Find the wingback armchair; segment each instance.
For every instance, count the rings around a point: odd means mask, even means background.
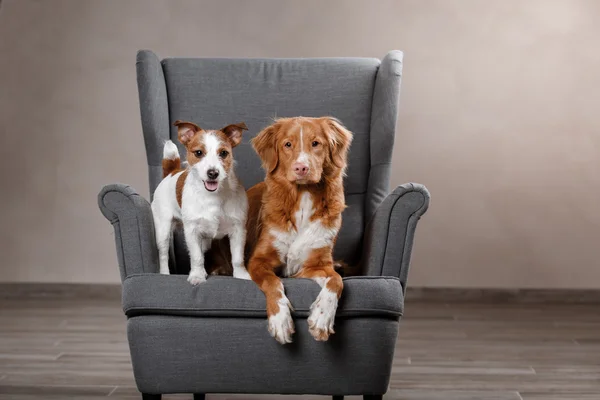
[[[268,335],[264,295],[252,281],[216,276],[195,287],[186,282],[189,260],[181,232],[174,233],[169,276],[160,274],[150,203],[129,186],[121,184],[106,185],[97,196],[101,212],[113,225],[122,285],[122,305],[127,318],[128,338],[136,385],[146,399],[159,399],[165,393],[194,393],[197,399],[208,393],[317,394],[334,396],[357,395],[379,399],[388,388],[398,330],[403,307],[413,239],[417,222],[429,205],[429,193],[422,184],[404,184],[390,191],[389,186],[402,67],[402,52],[392,51],[381,60],[369,58],[273,59],[170,58],[161,60],[151,51],[140,51],[137,56],[137,72],[141,117],[148,164],[150,196],[161,179],[162,148],[166,139],[175,141],[184,157],[173,122],[178,119],[198,122],[202,127],[213,128],[244,120],[250,129],[243,141],[234,151],[237,175],[247,188],[264,179],[264,173],[249,141],[275,117],[331,115],[341,120],[354,134],[345,186],[347,206],[333,256],[359,268],[360,276],[344,277],[344,289],[337,313],[334,333],[327,342],[316,342],[308,332],[307,319],[310,307],[321,287],[307,279],[284,279],[285,292],[293,305],[296,330],[293,344],[281,345]]]

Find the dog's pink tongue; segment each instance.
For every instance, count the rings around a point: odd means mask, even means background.
[[[207,190],[212,191],[216,190],[218,187],[218,182],[216,181],[205,181],[204,183]]]

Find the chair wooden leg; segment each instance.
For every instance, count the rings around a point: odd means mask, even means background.
[[[193,398],[195,400],[205,400],[205,394],[203,393],[194,393]]]
[[[365,400],[381,400],[383,399],[383,395],[364,395],[363,398]]]
[[[142,393],[142,399],[145,400],[161,400],[162,396],[161,394],[150,394]]]

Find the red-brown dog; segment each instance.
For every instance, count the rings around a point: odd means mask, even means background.
[[[329,117],[317,118],[279,118],[252,140],[252,145],[260,157],[266,173],[266,180],[248,189],[249,208],[247,244],[252,251],[247,271],[266,296],[269,332],[280,344],[290,343],[294,328],[290,312],[291,305],[284,292],[284,286],[275,271],[286,277],[311,278],[323,288],[312,306],[308,322],[310,333],[316,340],[325,341],[333,331],[333,327],[338,301],[343,289],[342,278],[333,268],[332,250],[342,221],[341,214],[345,207],[343,181],[352,134],[338,120]]]

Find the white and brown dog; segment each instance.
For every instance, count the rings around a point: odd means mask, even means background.
[[[191,268],[188,279],[191,284],[196,285],[206,280],[205,254],[210,248],[213,239],[218,239],[228,236],[231,248],[231,260],[234,278],[251,279],[244,265],[244,249],[246,237],[245,226],[248,208],[248,201],[244,188],[238,181],[234,172],[234,161],[231,149],[241,143],[242,131],[248,129],[244,123],[232,124],[218,130],[204,130],[192,122],[177,121],[173,124],[178,127],[178,139],[187,149],[187,167],[181,170],[181,162],[177,147],[170,140],[165,143],[162,163],[163,169],[163,179],[155,190],[152,207],[157,245],[159,253],[160,273],[169,274],[168,262],[170,241],[174,223],[182,223],[186,242],[190,256]]]
[[[346,208],[343,187],[343,179],[347,164],[347,155],[353,136],[336,118],[281,118],[258,134],[251,142],[260,157],[266,173],[266,179],[248,190],[250,208],[248,222],[248,245],[252,253],[248,265],[248,271],[265,295],[269,333],[282,344],[291,342],[294,326],[290,311],[291,305],[284,292],[284,287],[278,275],[286,277],[310,278],[323,287],[312,305],[308,321],[310,334],[317,340],[324,341],[332,334],[337,307],[343,288],[342,277],[335,271],[332,252],[342,221],[342,211]]]

